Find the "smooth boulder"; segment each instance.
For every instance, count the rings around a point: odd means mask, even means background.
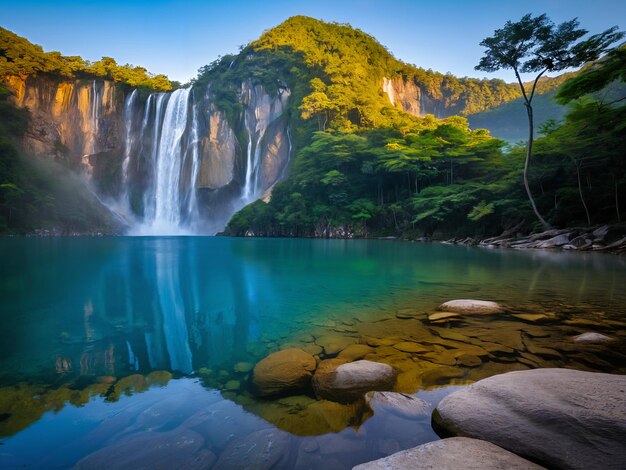
[[[486,440],[528,459],[538,462],[548,467],[579,469],[599,468],[606,469],[623,469],[626,458],[626,376],[561,369],[537,369],[524,371],[511,372],[481,380],[460,391],[453,393],[441,401],[433,414],[433,422],[438,432],[447,435],[456,435]]]
[[[437,310],[441,311],[468,315],[477,314],[495,314],[504,313],[504,308],[497,303],[492,301],[477,300],[471,299],[458,299],[454,300],[448,301],[439,306]]]
[[[582,334],[581,334],[574,337],[574,342],[581,344],[604,344],[612,342],[613,338],[607,336],[600,333],[592,332],[587,332]]]
[[[352,470],[457,470],[461,469],[468,470],[539,470],[543,468],[489,442],[461,437],[456,437],[427,443],[414,448],[398,452],[387,457],[356,466]]]
[[[339,365],[333,368],[325,367],[318,370],[313,378],[313,387],[318,398],[322,398],[342,403],[348,403],[358,400],[366,393],[370,391],[383,391],[392,389],[396,378],[396,372],[394,368],[387,364],[363,360]]]
[[[252,391],[259,396],[265,396],[280,395],[299,391],[307,387],[309,384],[316,366],[316,361],[313,356],[298,348],[289,348],[271,354],[259,362],[253,369],[252,384]]]

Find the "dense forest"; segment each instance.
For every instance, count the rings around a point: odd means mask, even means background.
[[[57,51],[45,52],[40,46],[33,44],[28,40],[0,27],[0,78],[8,76],[19,76],[24,77],[45,74],[61,78],[101,78],[110,79],[134,87],[142,87],[157,91],[167,91],[172,89],[173,85],[166,76],[161,74],[157,75],[151,74],[143,67],[130,65],[118,65],[114,59],[109,57],[104,57],[100,60],[92,63],[77,56],[64,56]]]

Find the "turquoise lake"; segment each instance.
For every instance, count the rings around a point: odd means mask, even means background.
[[[342,405],[316,400],[311,391],[267,401],[256,398],[249,392],[250,368],[268,354],[286,347],[299,347],[324,361],[352,343],[371,346],[368,359],[392,364],[400,372],[395,390],[424,399],[431,407],[452,390],[493,374],[536,367],[564,367],[626,374],[626,258],[599,254],[501,250],[383,240],[240,239],[221,237],[108,237],[102,238],[0,238],[0,289],[2,324],[0,331],[0,468],[97,468],[182,465],[186,468],[247,468],[345,468],[438,438],[430,426],[430,415],[411,420],[384,410],[371,410],[365,404]],[[461,298],[492,300],[507,306],[506,315],[439,321],[427,320],[441,302]],[[275,432],[277,455],[236,460],[236,444],[252,449],[267,432]],[[613,348],[575,346],[570,338],[585,331],[598,331],[618,339]],[[409,342],[431,349],[415,353],[402,345]],[[164,450],[172,441],[183,444]]]

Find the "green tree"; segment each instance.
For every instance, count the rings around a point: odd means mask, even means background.
[[[611,45],[623,37],[623,33],[619,32],[616,26],[582,41],[578,41],[587,34],[586,30],[578,28],[579,22],[575,19],[556,25],[544,14],[534,17],[529,13],[517,22],[507,21],[502,29],[495,30],[494,35],[483,40],[480,45],[487,49],[476,68],[481,71],[492,72],[502,69],[513,69],[523,96],[528,119],[529,133],[523,177],[526,192],[534,212],[545,229],[551,227],[537,209],[528,181],[528,170],[532,152],[534,124],[532,102],[539,79],[547,72],[554,72],[580,66],[586,62],[595,60],[608,50]],[[536,73],[531,89],[527,91],[519,73]]]

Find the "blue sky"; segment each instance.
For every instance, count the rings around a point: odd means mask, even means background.
[[[512,82],[510,71],[488,74],[472,69],[483,53],[478,43],[509,19],[516,20],[526,13],[546,13],[555,23],[578,17],[582,26],[594,34],[614,25],[626,29],[626,0],[528,0],[521,2],[506,0],[440,0],[436,1],[408,0],[332,0],[275,0],[135,1],[131,0],[85,1],[0,0],[0,25],[42,46],[46,50],[57,50],[66,55],[78,55],[90,60],[97,60],[104,55],[114,57],[118,62],[144,66],[154,73],[165,73],[172,79],[185,82],[194,77],[198,68],[213,61],[220,55],[237,52],[239,46],[257,38],[261,33],[294,15],[305,15],[328,21],[348,23],[374,36],[398,58],[406,62],[445,73],[450,72],[458,76],[499,77]]]

